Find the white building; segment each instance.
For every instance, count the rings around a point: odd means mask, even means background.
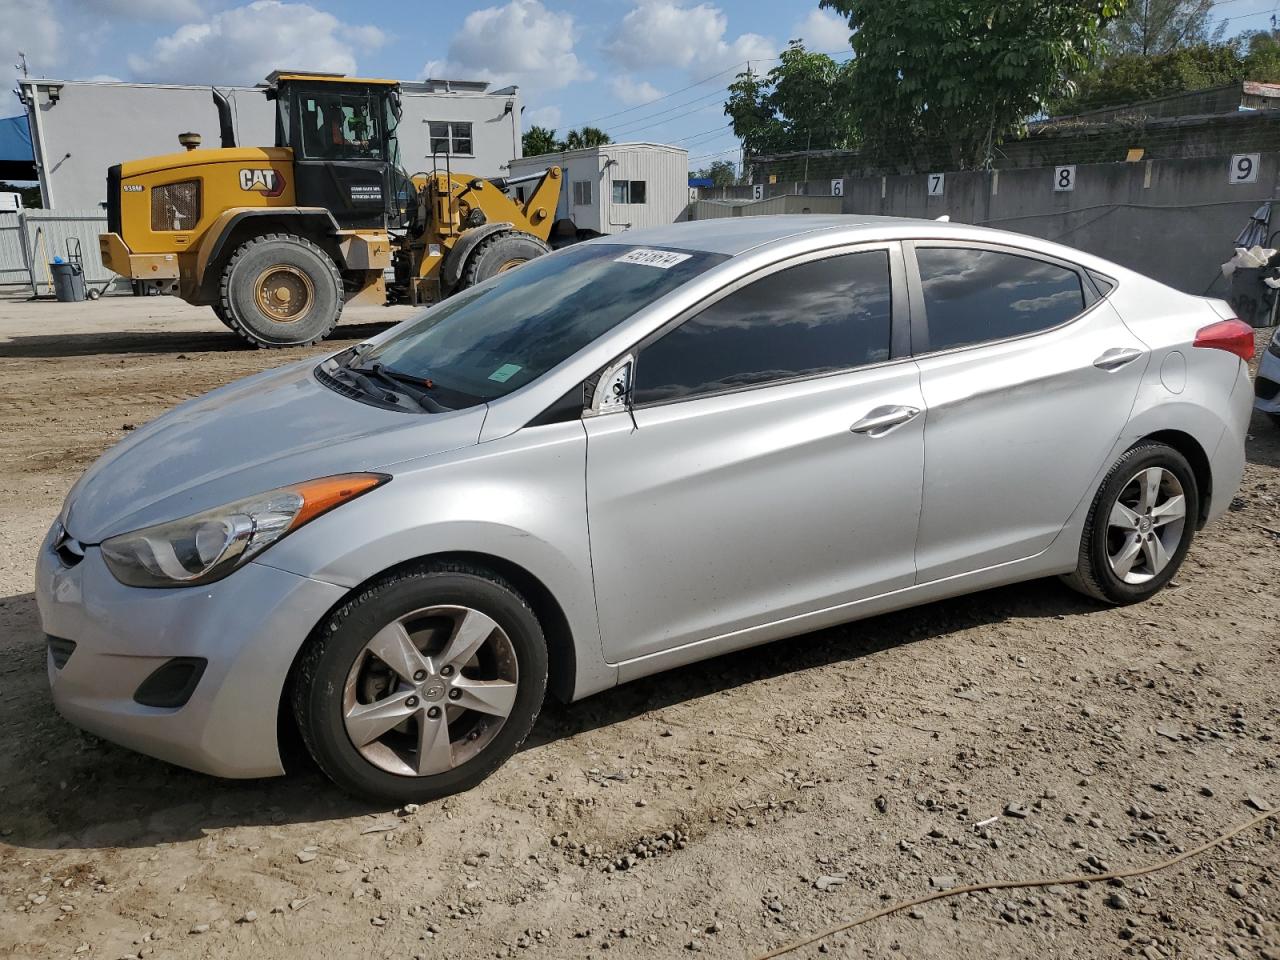
[[[687,151],[674,146],[653,143],[637,142],[612,144],[513,160],[510,164],[511,177],[535,174],[554,164],[563,169],[563,184],[555,219],[571,219],[580,230],[604,234],[614,234],[630,228],[665,225],[682,219],[689,202]]]
[[[20,92],[27,111],[45,208],[89,210],[104,206],[107,168],[116,163],[179,151],[178,134],[189,131],[201,134],[204,148],[219,146],[218,118],[209,86],[57,80],[19,78]],[[403,114],[398,132],[402,165],[410,174],[431,168],[433,152],[452,150],[451,168],[485,177],[503,176],[509,163],[521,153],[520,105],[517,87],[489,90],[487,82],[430,80],[402,84]],[[274,146],[274,103],[267,100],[261,87],[222,87],[233,103],[237,143],[244,146]]]

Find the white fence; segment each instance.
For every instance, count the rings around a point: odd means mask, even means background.
[[[66,262],[78,251],[82,257],[86,282],[91,285],[104,283],[117,277],[102,264],[99,255],[98,234],[106,231],[106,216],[101,210],[54,210],[33,209],[12,213],[0,214],[0,284],[27,284],[34,295],[52,294],[47,264],[59,256]]]

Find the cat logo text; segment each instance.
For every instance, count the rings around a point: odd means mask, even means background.
[[[239,171],[240,188],[245,191],[257,192],[267,197],[278,197],[282,195],[285,185],[285,178],[277,171],[270,168],[244,168]]]

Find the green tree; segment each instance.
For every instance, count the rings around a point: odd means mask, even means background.
[[[604,131],[598,128],[590,126],[584,126],[580,129],[570,129],[559,149],[570,150],[607,145],[613,142],[611,137]]]
[[[1252,75],[1248,59],[1243,55],[1238,43],[1204,44],[1175,50],[1155,56],[1128,54],[1115,57],[1079,78],[1075,94],[1050,104],[1050,113],[1059,116],[1134,103],[1184,91],[1203,89],[1248,79],[1264,79]],[[1279,63],[1272,44],[1260,44],[1256,55],[1259,72],[1272,77]]]
[[[1244,66],[1244,79],[1272,83],[1280,82],[1280,38],[1270,32],[1261,31],[1244,35],[1240,39],[1247,45]]]
[[[561,149],[561,143],[557,140],[555,129],[534,125],[524,132],[522,136],[522,151],[524,156],[528,157],[557,152]]]
[[[1216,0],[1129,0],[1126,10],[1107,25],[1106,38],[1110,51],[1117,54],[1160,55],[1180,48],[1220,42],[1226,28],[1226,22],[1220,22],[1216,28],[1211,28],[1211,16]]]
[[[821,5],[847,17],[855,55],[850,66],[850,107],[869,154],[886,166],[910,169],[944,163],[960,168],[987,166],[1002,139],[1025,129],[1026,120],[1043,112],[1051,97],[1066,93],[1067,78],[1082,72],[1096,55],[1105,23],[1123,11],[1126,0],[1056,0],[1051,4],[1024,0],[821,0]]]
[[[710,179],[715,187],[732,186],[737,182],[736,166],[733,162],[726,160],[715,160],[708,166],[692,172],[691,177],[701,179]]]
[[[825,54],[808,52],[801,40],[791,40],[778,65],[762,76],[749,71],[739,74],[730,87],[723,113],[730,118],[735,136],[742,140],[747,154],[796,150],[841,148],[850,146],[856,140],[848,86],[848,69]]]

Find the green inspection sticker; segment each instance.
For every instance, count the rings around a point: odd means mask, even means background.
[[[493,381],[504,383],[522,369],[521,365],[507,363],[495,370],[488,378]]]

